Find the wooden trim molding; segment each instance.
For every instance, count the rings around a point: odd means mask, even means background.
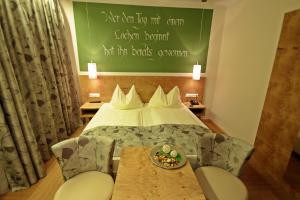
[[[192,77],[192,73],[159,73],[153,72],[149,73],[141,72],[97,72],[97,75],[100,76],[163,76],[180,77]],[[79,75],[88,75],[88,72],[86,71],[81,71],[80,70]],[[206,77],[206,73],[201,73],[201,77]]]

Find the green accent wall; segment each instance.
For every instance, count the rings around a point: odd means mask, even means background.
[[[177,73],[191,73],[193,65],[197,63],[202,64],[202,72],[206,72],[206,66],[213,10],[208,9],[175,8],[108,4],[98,3],[73,2],[79,62],[81,71],[87,71],[87,63],[92,61],[97,63],[97,70],[101,72],[154,72]]]

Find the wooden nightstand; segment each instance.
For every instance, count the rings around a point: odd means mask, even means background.
[[[104,103],[105,102],[97,103],[93,103],[87,102],[83,104],[80,108],[80,116],[82,120],[84,120],[85,123],[89,122],[89,121],[96,113],[99,109]]]
[[[196,116],[200,118],[204,116],[205,114],[205,109],[206,109],[205,105],[204,105],[199,102],[199,105],[191,105],[190,102],[184,102],[184,105],[190,109]]]

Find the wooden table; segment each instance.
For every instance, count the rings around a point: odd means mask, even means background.
[[[197,105],[191,105],[191,103],[189,102],[184,102],[184,105],[190,110],[199,118],[203,117],[204,115],[205,117],[205,112],[206,108],[204,104],[203,106],[203,104],[199,102],[199,104]]]
[[[112,200],[124,200],[128,199],[137,200],[156,200],[154,199],[163,200],[171,199],[174,200],[205,200],[205,197],[201,188],[188,161],[184,166],[178,169],[170,170],[163,169],[153,165],[149,158],[150,148],[140,147],[126,147],[128,148],[123,148],[118,169]]]
[[[94,116],[99,109],[104,103],[105,102],[95,103],[87,102],[83,104],[80,108],[80,114],[81,120],[82,118],[85,122],[86,123]]]

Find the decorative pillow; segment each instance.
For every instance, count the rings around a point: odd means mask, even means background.
[[[160,85],[159,85],[157,89],[151,98],[149,102],[148,106],[153,107],[176,107],[181,106],[181,101],[179,88],[176,86],[166,95]]]
[[[120,89],[119,85],[117,85],[113,93],[112,98],[110,102],[115,108],[117,108],[122,109],[124,106],[126,102],[126,97],[122,90]]]
[[[111,100],[111,104],[116,108],[121,109],[130,109],[139,108],[143,106],[143,104],[139,96],[136,91],[134,84],[126,96],[117,84]]]
[[[167,104],[167,99],[165,94],[163,90],[160,85],[158,87],[149,101],[149,102],[148,106],[153,107],[166,107],[168,103]]]
[[[167,95],[167,102],[168,106],[173,107],[177,107],[181,106],[182,103],[180,95],[180,91],[178,87],[176,85]]]
[[[138,94],[137,93],[134,85],[133,84],[130,90],[126,96],[126,109],[131,109],[143,107],[143,104]]]

